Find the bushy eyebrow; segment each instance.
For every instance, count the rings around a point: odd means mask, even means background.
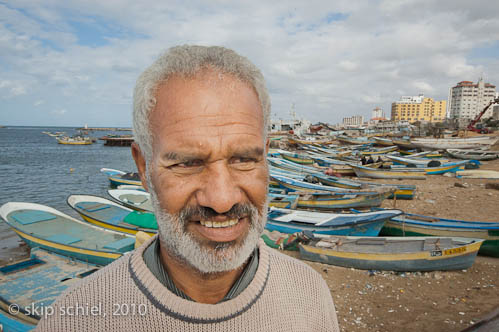
[[[167,160],[174,161],[187,160],[202,159],[206,158],[206,155],[202,153],[198,154],[194,153],[181,153],[173,151],[170,151],[163,154],[162,159]],[[263,155],[264,149],[260,147],[255,147],[251,148],[244,148],[236,149],[232,154],[232,156],[237,157],[258,157]]]
[[[261,147],[255,147],[253,148],[245,148],[238,150],[234,151],[233,156],[240,157],[259,157],[263,155],[264,151],[265,150]]]

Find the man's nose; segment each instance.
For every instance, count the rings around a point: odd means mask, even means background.
[[[196,196],[198,204],[202,206],[211,208],[218,213],[227,213],[236,203],[241,203],[242,195],[241,189],[235,180],[229,165],[224,161],[217,161],[207,167],[203,176],[203,182],[201,187],[198,191]]]

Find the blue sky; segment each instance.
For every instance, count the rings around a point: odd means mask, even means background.
[[[499,18],[495,15],[499,10],[499,3],[492,1],[427,1],[423,0],[383,1],[291,1],[283,3],[263,1],[241,2],[213,1],[207,6],[205,1],[96,1],[88,0],[60,1],[54,0],[36,1],[18,0],[14,2],[0,1],[0,125],[131,126],[132,90],[137,77],[162,51],[174,45],[188,43],[227,46],[246,56],[260,67],[266,78],[272,100],[272,117],[288,119],[292,103],[299,116],[313,121],[338,122],[345,116],[362,115],[369,118],[373,108],[381,106],[389,116],[391,103],[404,95],[424,94],[438,100],[447,99],[448,88],[463,80],[477,81],[482,75],[487,82],[499,85]]]

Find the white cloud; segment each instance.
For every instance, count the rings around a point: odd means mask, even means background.
[[[480,1],[470,3],[463,0],[354,2],[344,1],[327,2],[316,0],[306,2],[294,0],[285,3],[261,1],[212,3],[208,5],[203,1],[184,2],[121,1],[119,7],[115,1],[79,0],[68,2],[53,0],[38,2],[19,0],[14,3],[0,6],[0,68],[0,97],[19,102],[18,111],[29,112],[22,102],[28,101],[32,105],[43,99],[47,108],[57,110],[73,123],[64,124],[114,125],[118,118],[130,125],[131,93],[137,76],[163,50],[176,44],[191,43],[227,46],[246,56],[260,67],[266,77],[272,97],[273,112],[277,117],[288,118],[291,103],[295,103],[297,113],[313,121],[340,122],[342,117],[357,114],[368,116],[376,105],[388,111],[392,102],[404,95],[416,95],[422,92],[438,100],[447,99],[448,88],[463,80],[475,80],[483,74],[489,82],[499,84],[499,58],[495,57],[477,60],[470,56],[473,50],[485,46],[494,47],[499,39],[499,21],[495,15],[499,10],[499,3]],[[95,28],[81,35],[75,22]],[[84,38],[91,39],[94,35],[102,42],[95,45],[81,42]],[[326,22],[331,13],[342,13],[341,19]],[[71,108],[71,113],[61,112]]]
[[[33,105],[35,106],[39,106],[45,103],[45,101],[43,100],[39,100],[35,101]]]

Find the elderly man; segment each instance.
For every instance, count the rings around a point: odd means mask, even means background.
[[[267,137],[270,103],[264,80],[259,70],[245,58],[230,50],[220,47],[182,46],[171,48],[140,76],[135,87],[133,121],[136,143],[132,147],[132,152],[145,188],[150,192],[160,233],[133,252],[87,278],[56,301],[53,315],[41,321],[37,330],[54,331],[164,331],[338,331],[337,318],[329,289],[320,275],[304,264],[265,246],[259,238],[266,223],[268,174],[266,155],[269,144]],[[59,314],[66,306],[85,305],[95,310],[94,314],[71,316]]]

